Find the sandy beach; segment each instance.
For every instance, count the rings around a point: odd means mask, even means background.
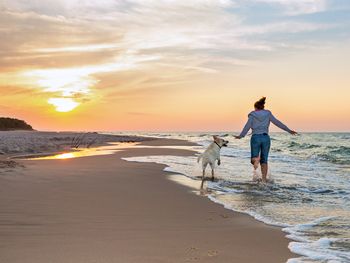
[[[20,160],[20,166],[5,170],[0,175],[0,262],[13,263],[57,263],[162,262],[286,262],[288,258],[296,257],[287,248],[289,242],[280,228],[265,225],[246,215],[228,210],[205,197],[193,194],[189,188],[169,180],[171,173],[163,172],[164,166],[159,164],[130,162],[120,159],[126,157],[153,155],[173,155],[190,156],[194,153],[190,151],[166,148],[127,148],[110,155],[93,156],[61,160]],[[188,145],[186,141],[157,139],[140,143],[147,146]]]
[[[184,262],[265,263],[350,263],[350,36],[350,0],[101,0],[0,0],[0,179],[0,263],[179,263]]]

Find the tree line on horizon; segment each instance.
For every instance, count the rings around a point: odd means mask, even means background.
[[[18,119],[14,118],[4,117],[0,117],[0,129],[1,131],[18,130],[33,130],[32,126],[28,124],[23,120]]]

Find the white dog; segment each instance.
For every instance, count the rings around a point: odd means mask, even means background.
[[[202,174],[202,179],[201,188],[202,190],[205,178],[205,170],[208,164],[210,165],[212,172],[212,177],[211,179],[213,182],[214,178],[214,174],[215,162],[217,159],[219,165],[221,164],[220,157],[220,151],[222,147],[227,147],[228,141],[222,139],[217,136],[213,136],[214,142],[212,142],[204,152],[204,153],[198,156],[197,162],[199,162],[201,158],[202,160],[202,169],[203,173]]]

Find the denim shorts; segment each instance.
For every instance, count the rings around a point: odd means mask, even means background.
[[[255,134],[251,136],[251,142],[250,140],[251,146],[251,158],[259,157],[260,155],[260,162],[261,164],[269,162],[268,161],[268,157],[270,148],[271,140],[270,142],[270,137],[268,134],[264,133],[265,134]]]

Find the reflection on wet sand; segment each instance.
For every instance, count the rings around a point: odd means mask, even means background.
[[[62,160],[83,157],[101,155],[109,155],[126,148],[129,148],[137,145],[137,143],[114,143],[106,146],[102,146],[94,148],[89,148],[75,149],[77,150],[62,153],[54,154],[30,156],[24,157],[25,159],[30,160]]]

